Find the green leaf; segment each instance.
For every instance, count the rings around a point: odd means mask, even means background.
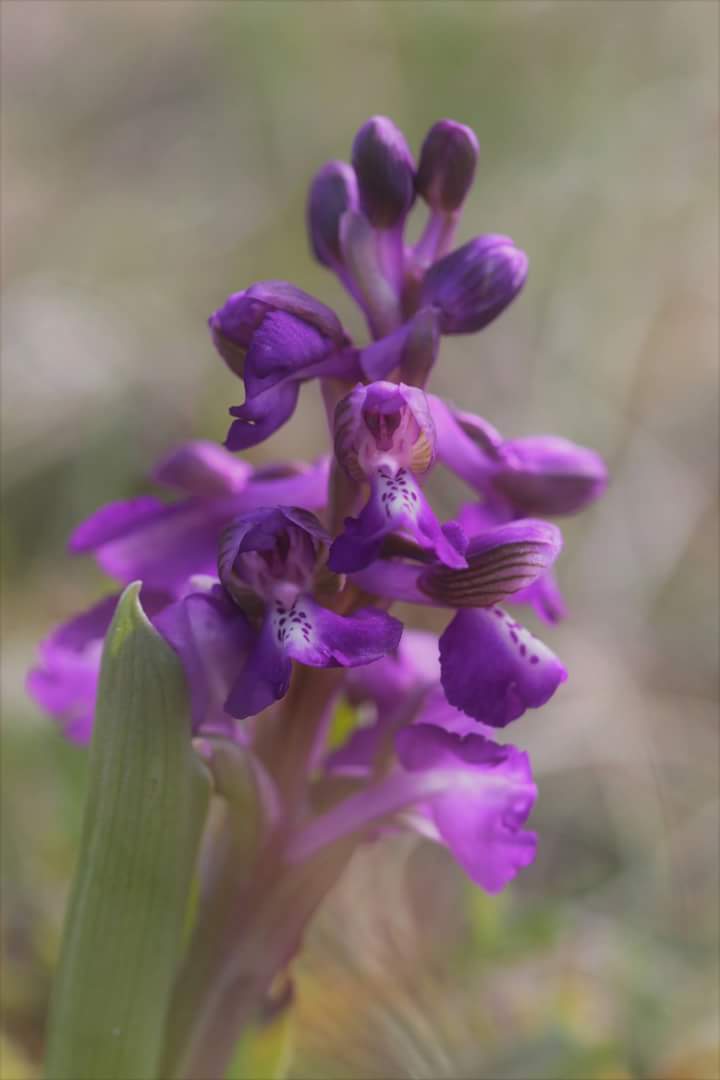
[[[104,647],[90,763],[90,777],[79,857],[67,917],[51,1007],[46,1075],[51,1080],[152,1080],[156,1078],[169,996],[179,959],[192,876],[210,794],[209,777],[191,747],[188,693],[181,663],[146,618],[139,601],[139,583],[128,586],[120,600]]]

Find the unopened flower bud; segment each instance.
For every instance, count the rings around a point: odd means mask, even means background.
[[[439,310],[441,332],[447,334],[475,332],[485,327],[504,310],[520,291],[526,279],[528,262],[526,254],[518,249],[509,238],[497,234],[477,237],[435,263],[424,276],[420,303],[434,306]]]
[[[382,466],[388,464],[395,469],[404,468],[415,474],[425,473],[434,461],[435,431],[426,397],[422,391],[414,387],[382,381],[365,386],[359,385],[338,404],[335,414],[335,451],[337,459],[351,478],[361,480],[369,478]]]
[[[359,130],[353,143],[352,162],[357,176],[361,207],[371,224],[378,228],[390,228],[402,222],[411,207],[415,198],[414,181],[414,162],[410,150],[402,133],[389,118],[377,116],[367,121]]]
[[[325,266],[334,267],[343,262],[340,238],[340,223],[344,213],[350,210],[356,210],[358,205],[357,180],[353,168],[343,161],[330,161],[323,166],[314,177],[309,190],[306,220],[311,247],[317,260]]]
[[[569,514],[576,513],[599,497],[607,486],[607,469],[599,454],[563,438],[552,436],[538,436],[514,440],[503,445],[503,463],[492,478],[492,487],[510,501],[518,514],[527,516]]]
[[[416,179],[416,190],[434,211],[450,213],[459,209],[472,185],[479,154],[479,143],[474,133],[469,127],[445,118],[437,123],[429,130],[422,147]]]

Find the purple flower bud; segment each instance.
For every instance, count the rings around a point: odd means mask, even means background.
[[[459,209],[472,185],[479,154],[478,140],[470,128],[451,120],[445,119],[436,123],[429,131],[422,146],[416,181],[416,190],[433,210],[450,213]]]
[[[353,168],[343,161],[330,161],[323,166],[314,177],[310,187],[307,206],[307,225],[311,246],[316,259],[325,266],[334,267],[343,262],[340,239],[340,221],[347,210],[356,210],[358,205],[357,179]]]
[[[522,515],[546,514],[551,515],[576,513],[599,497],[605,490],[607,483],[607,469],[599,453],[557,436],[537,436],[510,441],[503,445],[503,463],[492,478],[492,487],[510,501],[516,513]]]
[[[422,391],[414,387],[386,382],[376,382],[367,386],[359,385],[338,404],[335,414],[335,452],[338,460],[350,477],[358,481],[372,477],[383,464],[390,463],[394,469],[405,468],[416,474],[427,472],[434,461],[435,431],[426,397]]]
[[[528,262],[526,254],[518,249],[509,238],[499,235],[483,235],[470,241],[434,264],[425,275],[421,295],[421,303],[435,306],[440,311],[440,329],[445,334],[470,333],[484,328],[506,308],[521,289],[526,279]]]
[[[414,202],[414,161],[403,134],[388,117],[376,116],[369,120],[360,128],[353,143],[352,162],[357,175],[361,207],[371,224],[378,228],[390,228],[401,223]]]

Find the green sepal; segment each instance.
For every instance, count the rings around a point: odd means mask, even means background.
[[[120,600],[104,646],[89,771],[89,784],[79,856],[68,910],[50,1012],[46,1074],[49,1080],[156,1080],[171,986],[179,962],[191,883],[210,795],[210,777],[192,749],[189,702],[184,673],[177,657],[148,621],[139,602],[139,582],[127,587]]]

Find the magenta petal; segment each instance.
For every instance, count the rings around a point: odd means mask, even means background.
[[[365,569],[379,555],[383,538],[393,532],[400,532],[410,536],[422,548],[433,552],[441,563],[458,569],[467,566],[465,558],[445,534],[413,475],[408,470],[402,469],[395,475],[381,469],[373,478],[368,502],[358,517],[346,519],[343,533],[334,541],[329,558],[329,567],[337,573],[350,573]]]
[[[39,645],[40,661],[28,674],[26,685],[29,694],[41,708],[52,715],[59,721],[66,736],[72,740],[81,743],[87,743],[91,736],[103,641],[117,604],[118,594],[104,598],[91,608],[59,627]]]
[[[217,584],[208,593],[195,592],[175,602],[158,615],[153,622],[180,657],[188,680],[191,696],[193,730],[232,732],[232,719],[224,709],[228,693],[242,670],[253,635],[246,617]]]
[[[280,628],[284,648],[293,659],[312,667],[352,667],[373,663],[397,647],[402,633],[402,623],[384,612],[374,609],[365,609],[343,616],[322,607],[308,596],[301,596],[290,613],[280,617],[286,620]]]
[[[307,368],[322,359],[334,345],[314,327],[294,316],[281,311],[269,312],[255,333],[246,357],[245,370],[246,393],[251,397],[289,375],[299,375]]]
[[[230,451],[240,451],[259,444],[275,432],[292,416],[298,402],[300,383],[291,379],[273,386],[239,406],[230,409],[230,413],[237,418],[229,429],[225,444]]]
[[[504,460],[493,480],[493,486],[513,507],[517,514],[532,515],[574,514],[590,504],[602,495],[607,485],[607,469],[600,455],[594,451],[557,436],[534,436],[505,443],[503,449]]]
[[[238,459],[222,446],[208,441],[196,440],[183,444],[163,459],[154,469],[152,476],[157,483],[178,489],[189,495],[209,496],[235,494],[243,490],[253,474],[252,466]]]
[[[225,705],[225,712],[240,719],[256,715],[284,696],[288,690],[292,669],[292,664],[286,652],[279,643],[271,618],[266,615],[260,632],[248,654],[242,670],[233,684]]]
[[[440,679],[438,638],[435,634],[424,631],[406,629],[397,648],[370,666],[357,668],[348,674],[346,684],[351,701],[358,702],[372,701],[386,713],[413,692],[423,691]]]
[[[155,497],[149,496],[142,496],[134,499],[112,502],[102,507],[74,529],[68,541],[68,549],[75,554],[92,550],[132,531],[155,519],[165,508],[165,504]]]
[[[120,594],[115,594],[104,598],[89,609],[60,626],[39,645],[39,663],[28,674],[26,685],[29,694],[39,706],[58,720],[65,735],[73,741],[84,743],[89,741],[92,729],[103,642],[116,608]],[[152,616],[170,601],[168,596],[144,588],[141,593],[141,601],[146,612]]]
[[[513,595],[511,599],[513,603],[525,603],[531,605],[537,616],[545,622],[553,625],[565,618],[567,614],[567,607],[555,575],[554,569],[550,568],[526,588]]]
[[[238,499],[228,496],[223,499],[209,500],[194,498],[161,507],[154,517],[149,516],[126,535],[102,546],[96,552],[97,561],[107,573],[124,583],[140,579],[157,588],[176,589],[188,578],[197,574],[215,574],[218,538],[222,528],[238,509]]]
[[[440,638],[440,649],[442,682],[449,702],[477,720],[495,727],[503,727],[523,714],[527,708],[537,708],[549,700],[561,682],[567,678],[567,672],[555,654],[499,607],[485,609],[469,609],[458,612]]]
[[[527,755],[508,745],[500,746],[481,736],[470,735],[463,738],[429,725],[419,724],[405,729],[396,736],[397,756],[409,772],[446,773],[449,779],[444,788],[426,800],[427,811],[439,835],[471,878],[489,892],[498,892],[535,858],[536,835],[522,829],[531,811],[537,794]]]

